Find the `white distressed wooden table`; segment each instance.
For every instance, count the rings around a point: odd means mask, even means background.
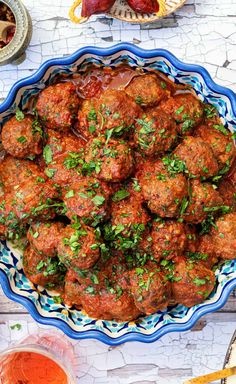
[[[31,74],[38,68],[40,64],[49,58],[66,55],[85,45],[109,46],[122,41],[132,42],[143,48],[166,48],[184,61],[202,64],[219,84],[225,85],[236,91],[236,0],[188,0],[185,6],[174,15],[154,24],[141,26],[128,24],[100,16],[92,18],[88,23],[81,25],[73,25],[68,19],[68,8],[73,0],[23,0],[32,17],[34,30],[32,40],[27,52],[27,59],[17,67],[9,65],[0,68],[0,100],[5,98],[10,88],[15,81]],[[77,368],[78,384],[180,384],[188,378],[221,368],[229,341],[236,327],[236,297],[232,295],[227,304],[221,311],[204,317],[191,331],[171,334],[152,344],[129,343],[116,347],[109,347],[93,340],[87,341],[73,342],[77,360]],[[34,332],[41,328],[50,328],[40,326],[33,321],[22,306],[9,301],[0,291],[0,350]],[[20,324],[22,328],[18,329],[13,324]]]

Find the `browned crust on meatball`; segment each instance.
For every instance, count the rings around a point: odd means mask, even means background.
[[[127,142],[118,140],[107,140],[104,138],[96,138],[89,141],[86,146],[85,153],[85,160],[89,165],[91,162],[96,163],[95,169],[93,172],[96,177],[102,180],[109,182],[120,182],[128,178],[131,174],[133,170],[133,166],[134,162],[133,158],[132,151]]]
[[[175,259],[174,274],[174,280],[172,283],[172,293],[174,301],[183,305],[187,307],[191,307],[202,302],[202,301],[208,297],[214,288],[215,281],[215,277],[214,273],[199,262],[194,263],[181,257]]]
[[[5,150],[11,155],[18,158],[25,158],[29,156],[39,155],[42,151],[42,138],[40,132],[34,128],[34,124],[35,120],[30,116],[25,116],[21,121],[17,120],[16,117],[13,117],[4,124],[1,132],[2,144]]]
[[[163,153],[171,149],[174,145],[176,141],[177,137],[177,131],[176,124],[174,119],[159,108],[153,108],[140,115],[138,119],[136,119],[134,135],[134,144],[137,149],[143,154],[147,156],[154,156],[158,154]]]
[[[200,138],[196,137],[189,136],[184,139],[182,143],[178,145],[174,152],[177,158],[185,162],[188,171],[190,175],[197,177],[203,177],[208,178],[217,175],[219,169],[217,161],[212,151],[211,147]]]
[[[169,97],[171,92],[165,89],[165,83],[160,81],[155,74],[142,74],[144,75],[137,76],[132,79],[130,83],[125,89],[126,93],[135,100],[137,104],[141,105],[143,107],[151,107],[157,105],[160,101]]]
[[[188,193],[187,188],[187,181],[184,175],[179,173],[171,176],[166,170],[162,161],[161,160],[154,162],[146,162],[137,174],[138,179],[140,184],[143,196],[150,210],[162,217],[177,217],[179,214],[180,208],[183,198],[187,196]]]
[[[58,130],[64,132],[69,130],[73,122],[79,106],[80,100],[76,93],[75,85],[71,82],[62,82],[64,83],[59,83],[49,86],[40,92],[36,105],[36,108],[40,117],[48,129]]]

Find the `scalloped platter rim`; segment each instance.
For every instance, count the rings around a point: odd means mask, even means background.
[[[88,317],[85,312],[70,308],[61,303],[55,303],[52,297],[52,293],[39,286],[35,287],[24,275],[22,267],[21,252],[13,248],[11,244],[5,241],[0,241],[0,280],[4,293],[11,299],[22,304],[37,322],[57,327],[70,337],[76,339],[93,338],[110,345],[117,345],[127,341],[153,342],[169,332],[183,331],[191,328],[200,317],[207,313],[214,312],[224,305],[232,289],[236,287],[236,260],[232,260],[225,263],[215,272],[217,283],[215,289],[209,298],[202,303],[191,308],[187,308],[181,305],[170,307],[163,311],[159,311],[152,315],[144,317],[135,322],[126,322],[120,323],[113,321],[96,320]],[[92,63],[98,66],[108,66],[115,67],[125,62],[134,67],[142,67],[144,71],[156,69],[166,74],[171,81],[178,83],[191,85],[197,95],[202,101],[209,102],[217,107],[223,123],[232,131],[236,131],[236,95],[230,90],[215,83],[205,69],[197,65],[183,63],[168,51],[162,49],[144,50],[126,42],[109,48],[84,47],[70,56],[57,59],[52,59],[42,64],[36,73],[29,77],[19,81],[12,87],[6,100],[0,107],[0,124],[7,120],[11,114],[15,112],[17,107],[23,108],[31,96],[35,96],[46,86],[51,83],[53,79],[58,73],[73,74],[79,70],[83,71]]]

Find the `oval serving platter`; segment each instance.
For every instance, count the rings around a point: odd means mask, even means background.
[[[97,320],[88,317],[85,312],[70,308],[63,304],[55,303],[53,299],[52,293],[39,286],[35,288],[23,273],[21,254],[20,250],[15,250],[9,242],[0,241],[0,280],[4,293],[11,299],[24,305],[35,320],[41,323],[54,326],[60,329],[70,337],[77,339],[94,338],[110,345],[117,345],[127,341],[153,342],[165,334],[176,331],[183,331],[191,328],[200,317],[207,313],[215,311],[224,305],[231,291],[236,285],[236,259],[225,263],[216,271],[216,286],[210,297],[203,303],[188,309],[181,305],[169,307],[164,311],[159,311],[152,315],[141,318],[134,322],[121,322]],[[216,84],[205,69],[197,65],[184,64],[168,51],[160,49],[152,50],[144,50],[130,44],[121,43],[110,48],[102,48],[86,47],[79,50],[70,56],[62,58],[49,60],[42,65],[34,75],[19,81],[12,87],[6,100],[0,107],[0,124],[6,121],[17,108],[24,109],[28,101],[32,96],[36,96],[45,86],[49,85],[58,74],[65,74],[69,75],[79,71],[84,71],[92,63],[100,67],[108,66],[115,67],[124,62],[132,67],[141,67],[145,71],[156,69],[167,75],[171,81],[181,84],[187,84],[192,86],[196,94],[201,100],[212,104],[217,107],[221,117],[222,123],[232,131],[236,131],[236,95],[230,90]]]
[[[183,6],[186,0],[160,0],[160,11],[156,14],[145,14],[137,13],[131,9],[125,0],[117,0],[113,6],[110,11],[106,13],[107,15],[125,22],[134,23],[148,23],[153,22],[159,20],[164,17],[169,15],[174,12],[178,9]]]

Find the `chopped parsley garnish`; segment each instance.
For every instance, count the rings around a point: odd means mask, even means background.
[[[129,192],[124,189],[122,189],[118,191],[112,196],[112,200],[115,202],[118,202],[130,196],[130,192]]]
[[[27,142],[27,140],[25,136],[21,136],[17,138],[17,140],[18,142],[23,144],[23,143]]]
[[[168,171],[171,175],[174,175],[178,173],[186,172],[186,166],[185,162],[181,160],[174,156],[173,157],[169,156],[167,157],[162,158],[163,165],[165,165]]]
[[[193,283],[197,286],[202,286],[206,284],[208,282],[204,279],[201,279],[197,277],[195,279],[194,277]]]
[[[53,156],[52,155],[52,151],[50,146],[48,145],[46,145],[43,150],[43,156],[45,161],[47,165],[51,163],[52,161]]]
[[[82,150],[81,153],[73,152],[69,152],[67,157],[65,158],[64,163],[65,167],[69,170],[70,169],[76,168],[79,165],[83,166],[84,162],[83,158],[82,157]]]
[[[227,136],[229,133],[229,131],[225,128],[223,124],[219,124],[221,125],[213,125],[214,129],[218,130],[219,131],[225,135]]]
[[[210,105],[205,105],[204,108],[204,112],[206,117],[208,118],[212,118],[218,115],[217,109],[212,105],[208,104]]]
[[[45,173],[49,178],[53,178],[53,177],[55,174],[56,173],[56,169],[47,168],[46,170],[45,168]]]
[[[143,100],[141,96],[137,96],[135,99],[136,104],[141,105],[143,102]]]
[[[180,216],[182,216],[185,212],[189,204],[189,202],[187,198],[185,196],[182,200],[180,208]]]
[[[15,324],[10,326],[10,329],[13,330],[17,330],[17,331],[21,330],[22,326],[21,324],[17,323]]]
[[[25,117],[24,113],[19,109],[17,109],[15,115],[17,121],[21,122]]]
[[[133,179],[133,187],[134,191],[139,192],[141,191],[141,186],[139,184],[137,179],[133,178],[132,181]]]
[[[91,199],[93,203],[97,206],[103,205],[105,201],[105,198],[103,196],[97,195],[95,197]]]
[[[74,190],[70,190],[66,193],[65,197],[68,198],[74,197]]]
[[[184,110],[184,106],[182,104],[182,106],[178,108],[175,112],[176,115],[180,115]]]

